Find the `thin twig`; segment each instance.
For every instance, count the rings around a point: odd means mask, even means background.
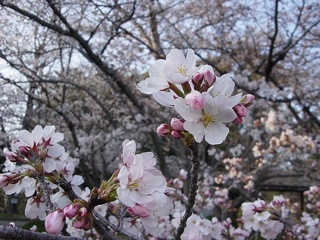
[[[186,227],[186,223],[188,219],[191,215],[192,213],[192,209],[195,203],[195,198],[197,193],[198,185],[198,170],[200,163],[198,157],[198,144],[194,142],[189,147],[192,153],[192,157],[191,161],[192,163],[192,167],[190,171],[191,176],[191,180],[189,188],[190,190],[187,203],[186,206],[185,214],[184,215],[181,219],[179,227],[177,229],[175,236],[177,240],[179,240],[184,231]]]
[[[42,190],[43,194],[45,198],[45,203],[47,207],[47,210],[49,213],[54,211],[53,205],[50,198],[50,195],[48,186],[44,179],[44,176],[40,173],[38,177],[38,179],[40,182],[40,186]]]

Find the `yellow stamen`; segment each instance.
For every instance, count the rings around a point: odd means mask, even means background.
[[[179,73],[184,76],[187,76],[186,66],[184,65],[180,65],[177,69],[176,73]]]
[[[201,120],[206,128],[209,124],[210,124],[214,123],[216,120],[213,116],[207,113],[205,113],[203,112]]]

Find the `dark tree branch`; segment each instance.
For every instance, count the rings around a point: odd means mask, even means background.
[[[17,240],[67,240],[83,240],[82,238],[68,237],[67,236],[55,235],[43,233],[36,232],[15,227],[5,226],[1,226],[0,224],[0,239]]]
[[[197,193],[198,185],[198,172],[200,163],[198,157],[198,144],[194,141],[189,147],[190,149],[192,154],[191,159],[192,167],[190,172],[191,178],[190,185],[189,187],[190,191],[188,197],[188,201],[186,204],[186,208],[185,213],[181,219],[180,223],[176,231],[175,236],[177,240],[181,239],[181,235],[183,234],[184,230],[186,227],[186,223],[188,219],[192,214],[192,210],[195,203],[195,198]]]
[[[65,25],[69,30],[71,35],[80,45],[85,51],[89,60],[95,64],[105,75],[106,77],[110,77],[114,81],[112,82],[109,81],[110,86],[116,89],[115,83],[128,98],[138,110],[142,113],[144,112],[142,107],[131,90],[130,89],[127,84],[124,83],[119,77],[116,71],[105,64],[99,57],[99,56],[94,53],[86,40],[80,35],[78,31],[71,26],[66,19],[57,8],[55,5],[54,1],[50,0],[47,0],[48,4],[55,14]]]

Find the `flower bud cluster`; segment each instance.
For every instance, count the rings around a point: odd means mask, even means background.
[[[72,204],[65,206],[63,210],[60,209],[55,211],[48,214],[45,220],[45,227],[47,232],[53,234],[60,234],[64,226],[66,219],[67,218],[72,219],[72,226],[78,229],[89,230],[92,226],[93,221],[93,217],[92,213],[88,210],[87,206],[87,202],[81,199],[76,199]]]
[[[71,205],[67,205],[63,210],[64,215],[70,219],[72,219],[72,224],[74,228],[88,230],[91,228],[93,221],[93,217],[92,213],[88,210],[87,206],[87,202],[83,200],[76,199]]]
[[[24,191],[26,197],[30,197],[27,201],[25,212],[26,217],[31,219],[38,218],[43,221],[46,217],[47,205],[50,211],[55,208],[62,208],[70,202],[62,188],[58,186],[60,179],[70,184],[74,192],[79,193],[80,190],[78,186],[83,182],[83,178],[77,175],[73,175],[76,165],[76,161],[68,156],[64,148],[58,143],[64,139],[63,133],[57,133],[54,126],[47,126],[44,128],[38,125],[31,132],[24,130],[18,132],[17,138],[12,144],[11,151],[5,151],[7,159],[5,165],[7,168],[8,173],[4,173],[0,174],[0,186],[8,195]],[[58,212],[54,214],[51,214],[49,218],[57,218],[62,214]],[[52,229],[52,225],[48,224],[48,229]]]
[[[247,113],[247,107],[251,105],[254,99],[253,95],[249,94],[242,97],[242,93],[232,96],[235,85],[230,74],[226,74],[219,77],[215,75],[212,67],[208,65],[196,67],[196,57],[193,51],[189,49],[186,57],[179,49],[172,49],[166,57],[166,60],[158,60],[150,68],[149,73],[149,77],[138,84],[138,87],[141,92],[148,94],[152,94],[156,101],[165,106],[173,106],[182,119],[183,125],[183,135],[180,130],[172,129],[172,126],[165,124],[160,125],[157,130],[159,136],[166,136],[171,135],[178,139],[182,138],[188,146],[194,141],[200,143],[203,139],[211,145],[221,144],[229,133],[229,129],[224,124],[231,122],[238,124],[242,122]]]
[[[170,135],[175,138],[178,139],[184,138],[187,132],[186,131],[183,126],[184,121],[183,119],[173,118],[171,119],[171,123],[170,125],[166,124],[161,124],[157,129],[157,134],[162,137]]]

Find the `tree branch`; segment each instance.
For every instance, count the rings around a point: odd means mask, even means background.
[[[188,202],[186,204],[186,208],[184,216],[181,219],[179,227],[178,226],[175,236],[177,240],[181,239],[181,235],[183,234],[184,230],[186,227],[186,223],[188,219],[192,214],[192,210],[195,203],[195,198],[197,193],[198,185],[198,170],[200,163],[198,157],[198,144],[194,141],[189,147],[192,153],[192,160],[191,158],[192,167],[190,171],[191,175],[191,179],[190,186],[189,185],[190,190],[188,198]]]
[[[55,235],[43,233],[36,232],[15,227],[3,226],[0,225],[0,239],[5,239],[24,240],[28,239],[37,240],[82,240],[82,238],[68,237],[67,236]]]

